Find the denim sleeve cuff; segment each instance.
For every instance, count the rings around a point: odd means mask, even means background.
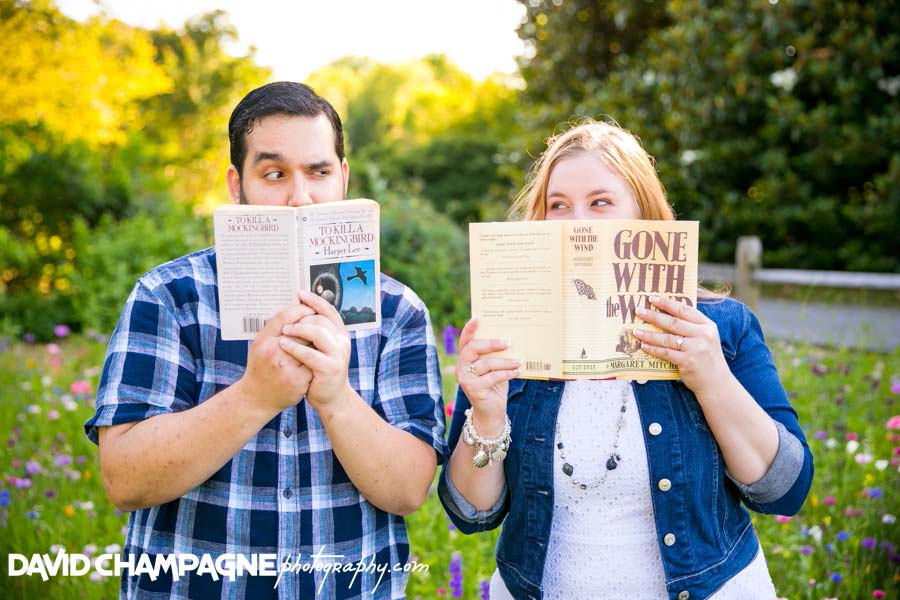
[[[772,464],[762,478],[751,484],[743,484],[734,479],[726,469],[726,473],[739,489],[742,495],[751,501],[760,504],[775,502],[787,494],[799,476],[803,466],[804,456],[803,446],[799,440],[785,428],[782,423],[775,421],[779,440],[778,449]]]
[[[449,469],[445,469],[443,476],[446,492],[444,499],[448,505],[459,518],[470,523],[483,523],[489,520],[500,512],[503,508],[508,492],[508,486],[504,481],[504,486],[500,496],[496,503],[490,508],[484,511],[480,511],[467,501],[460,491],[455,487],[449,473]]]

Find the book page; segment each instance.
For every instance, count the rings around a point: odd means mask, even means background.
[[[563,350],[563,376],[575,378],[598,377],[614,377],[622,379],[676,379],[680,377],[676,365],[648,355],[641,350],[639,341],[631,333],[636,325],[653,328],[636,316],[635,309],[640,306],[650,309],[649,296],[667,296],[696,306],[697,282],[697,256],[699,223],[691,221],[599,220],[568,222],[564,264],[564,300],[566,309],[565,334],[566,343]]]
[[[304,206],[298,209],[300,249],[300,285],[328,300],[339,312],[348,331],[377,328],[381,325],[379,230],[380,226],[378,203],[367,199],[355,199]]]
[[[222,340],[252,340],[269,318],[284,308],[298,302],[296,295],[298,289],[295,209],[288,207],[244,205],[219,206],[214,212],[214,222]]]
[[[473,223],[469,225],[472,315],[478,319],[477,339],[508,339],[512,343],[509,349],[495,355],[522,359],[522,378],[549,378],[559,371],[561,325],[560,300],[561,227],[552,220],[508,223]]]

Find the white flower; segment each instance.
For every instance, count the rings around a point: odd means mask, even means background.
[[[836,439],[832,438],[828,438],[825,442],[825,446],[830,449],[833,449],[837,447],[838,443]]]
[[[886,469],[889,463],[889,461],[884,459],[879,460],[875,461],[874,465],[875,467],[878,471],[882,471]]]
[[[44,387],[49,386],[53,383],[53,379],[50,375],[46,375],[41,378],[41,382]]]
[[[31,404],[26,407],[26,411],[31,414],[39,414],[43,411],[39,405]]]
[[[851,440],[847,442],[846,447],[846,451],[851,454],[855,452],[859,447],[860,443],[856,440]]]
[[[30,381],[26,381],[21,384],[21,389],[24,391],[30,391],[32,388],[32,384]]]
[[[92,571],[89,576],[90,580],[92,581],[99,582],[105,580],[106,577],[97,571]]]
[[[770,76],[770,81],[774,86],[779,88],[786,92],[790,92],[796,84],[798,78],[796,73],[790,66],[789,68],[774,72]]]
[[[83,553],[87,555],[92,555],[96,553],[98,548],[95,544],[88,544],[83,547],[82,552]]]
[[[117,544],[109,544],[111,545],[107,545],[104,549],[105,553],[114,554],[118,554],[121,550],[121,546]]]
[[[817,525],[809,528],[808,533],[816,542],[820,542],[822,538],[823,532],[820,526]]]
[[[53,555],[57,555],[61,552],[65,551],[65,546],[59,544],[55,544],[50,546],[50,554]]]
[[[894,515],[890,514],[884,514],[882,518],[882,523],[885,524],[893,524],[896,522],[896,518]]]

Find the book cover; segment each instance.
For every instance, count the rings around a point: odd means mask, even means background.
[[[214,209],[214,223],[222,338],[226,340],[253,339],[269,318],[281,310],[298,302],[297,293],[301,290],[312,291],[334,305],[349,331],[380,327],[380,295],[379,208],[376,202],[366,199],[355,199],[296,207],[255,205],[225,205]]]
[[[644,353],[632,332],[637,324],[651,329],[634,312],[639,305],[654,310],[648,299],[653,295],[670,297],[695,305],[697,292],[697,248],[699,225],[696,221],[601,220],[470,223],[470,268],[473,316],[479,320],[478,337],[509,339],[512,347],[498,355],[523,358],[522,377],[542,379],[596,379],[613,377],[623,379],[679,379],[677,366]]]

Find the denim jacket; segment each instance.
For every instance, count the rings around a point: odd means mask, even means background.
[[[760,480],[747,486],[732,480],[695,396],[681,381],[632,382],[647,452],[651,493],[658,543],[664,566],[668,597],[674,600],[707,598],[752,561],[758,551],[758,541],[745,506],[759,513],[790,515],[799,511],[807,495],[813,476],[813,460],[796,414],[786,396],[755,315],[742,303],[728,299],[697,304],[699,309],[718,325],[723,353],[735,377],[775,422],[779,433],[779,448],[772,466]],[[553,513],[553,488],[554,432],[564,381],[512,380],[509,387],[507,413],[512,425],[512,445],[504,463],[506,486],[496,505],[487,511],[479,511],[466,501],[449,480],[449,461],[444,465],[438,487],[441,500],[456,528],[466,534],[493,529],[504,523],[497,547],[496,558],[498,569],[511,594],[516,598],[541,599],[541,585]],[[451,450],[456,447],[470,402],[459,390],[449,436]]]

